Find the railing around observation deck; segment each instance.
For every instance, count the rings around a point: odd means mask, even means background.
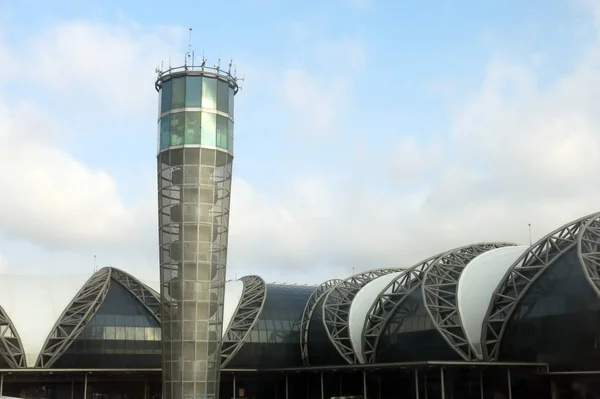
[[[196,73],[205,76],[209,76],[228,81],[236,95],[240,88],[239,82],[244,80],[236,76],[235,70],[232,74],[230,63],[228,70],[221,69],[220,66],[207,66],[204,61],[201,65],[184,65],[176,67],[170,67],[164,71],[159,68],[156,69],[157,77],[155,84],[155,88],[158,92],[161,89],[163,80],[167,77],[170,77],[174,75],[190,73]]]

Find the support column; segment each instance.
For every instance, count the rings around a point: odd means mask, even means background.
[[[0,373],[0,397],[3,393],[4,379],[4,374],[2,373]]]
[[[367,385],[366,370],[363,370],[363,399],[367,399]]]
[[[306,399],[309,399],[310,395],[310,388],[309,381],[309,377],[307,377],[306,380]]]
[[[288,379],[288,375],[289,374],[285,373],[285,399],[289,399],[289,390]]]
[[[418,399],[419,399],[419,385],[418,370],[416,369],[414,370],[415,386],[415,398]]]
[[[236,380],[236,376],[234,372],[233,374],[233,396],[232,394],[233,399],[236,399],[238,395],[237,396]]]
[[[320,375],[320,381],[321,395],[321,399],[324,399],[324,387],[323,376],[323,372],[321,372]]]
[[[339,376],[339,396],[343,396],[342,393],[343,392],[342,385],[342,379],[343,375],[340,371]]]
[[[551,381],[550,383],[551,395],[551,399],[560,399],[560,395],[558,387],[555,381]]]
[[[427,371],[425,371],[424,380],[424,387],[425,399],[428,399],[428,384]]]
[[[381,376],[382,375],[378,374],[378,399],[381,399],[382,393],[381,395],[382,385],[381,380]]]
[[[512,394],[511,377],[510,368],[507,368],[507,372],[508,390],[508,399],[512,399]]]
[[[147,378],[144,378],[144,399],[148,399],[148,382]]]
[[[73,376],[71,386],[71,399],[74,399],[74,392],[75,380]]]
[[[440,368],[440,376],[441,394],[441,398],[444,399],[445,399],[445,391],[444,372],[444,368]]]
[[[484,397],[484,393],[483,376],[483,370],[480,369],[479,371],[480,389],[480,395],[481,399],[485,398]]]
[[[84,375],[84,394],[83,399],[87,399],[88,381],[88,375],[86,372]]]

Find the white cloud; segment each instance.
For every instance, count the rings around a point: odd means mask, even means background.
[[[600,185],[594,177],[600,163],[600,120],[595,109],[600,99],[600,65],[593,49],[572,72],[542,89],[536,82],[536,68],[493,58],[489,65],[480,90],[461,108],[447,137],[424,140],[407,134],[373,154],[365,152],[362,160],[336,164],[337,170],[318,176],[304,176],[262,193],[251,182],[234,179],[229,258],[230,276],[251,273],[263,274],[268,280],[314,282],[377,267],[405,266],[437,252],[470,242],[496,240],[527,242],[527,223],[533,223],[534,236],[539,236],[570,220],[600,208]],[[38,109],[40,104],[7,104],[0,106],[0,163],[5,172],[0,177],[5,193],[0,199],[0,227],[6,235],[17,235],[39,246],[67,248],[70,252],[46,257],[50,264],[91,262],[92,250],[100,249],[102,262],[152,275],[156,269],[156,203],[153,197],[140,204],[128,204],[116,189],[119,176],[110,176],[99,168],[90,168],[53,141],[53,132],[62,127]],[[135,28],[118,28],[95,24],[87,28],[77,21],[43,32],[44,38],[34,39],[36,58],[50,69],[40,77],[52,89],[84,90],[94,97],[88,102],[101,105],[99,112],[149,108],[155,109],[155,95],[141,71],[154,64],[154,57],[170,50],[157,34]],[[320,67],[313,71],[302,63],[277,71],[283,79],[279,93],[283,109],[290,113],[287,129],[318,134],[340,134],[338,122],[352,109],[352,81],[364,67],[364,51],[359,41],[341,40],[315,49]],[[6,254],[9,263],[21,264],[14,254]],[[77,50],[87,55],[69,64]],[[35,254],[28,259],[39,261],[44,254]],[[307,163],[318,163],[320,159],[306,159]],[[336,64],[344,66],[336,75]],[[106,68],[96,68],[105,60]]]
[[[27,38],[24,46],[27,50],[12,54],[18,64],[23,66],[20,70],[21,75],[37,81],[59,93],[63,96],[70,92],[76,92],[78,96],[83,92],[97,97],[113,111],[126,112],[154,107],[156,95],[152,83],[155,76],[154,69],[163,61],[166,69],[170,61],[174,67],[183,64],[183,56],[177,59],[171,55],[179,53],[173,47],[181,42],[184,30],[177,27],[162,27],[150,30],[144,30],[134,24],[123,26],[117,26],[81,20],[83,21],[70,21],[36,32],[34,36]]]
[[[578,217],[600,210],[600,182],[596,176],[600,166],[600,116],[596,109],[600,99],[600,38],[572,70],[551,84],[539,85],[536,79],[539,63],[531,66],[494,58],[489,63],[480,89],[459,110],[450,129],[452,134],[442,140],[416,140],[410,136],[401,137],[397,146],[373,155],[370,161],[337,165],[345,174],[355,172],[356,178],[343,187],[340,180],[319,181],[313,192],[298,191],[298,183],[293,181],[269,198],[235,185],[231,240],[231,268],[253,264],[264,265],[270,275],[293,280],[316,282],[331,277],[348,275],[353,266],[357,271],[379,267],[405,266],[442,250],[477,241],[499,241],[528,242],[528,223],[532,223],[534,239]],[[394,168],[402,170],[401,179],[410,174],[420,185],[394,182],[386,178]],[[315,197],[325,198],[323,206],[315,206]],[[252,213],[252,221],[237,216]],[[299,85],[309,92],[310,84]]]
[[[6,87],[0,86],[0,166],[5,172],[0,175],[4,193],[0,198],[0,229],[7,241],[16,237],[49,250],[60,248],[83,253],[94,247],[108,247],[112,251],[128,252],[133,245],[141,251],[152,252],[155,235],[155,200],[151,197],[137,204],[129,204],[120,196],[115,178],[97,167],[90,167],[63,148],[64,144],[57,141],[70,126],[64,114],[53,115],[44,108],[47,104],[35,102],[34,97],[25,101],[15,100]],[[86,100],[97,112],[99,119],[108,120],[112,112],[149,108],[155,109],[155,93],[148,95],[146,88],[153,92],[152,77],[142,72],[155,63],[148,60],[169,47],[159,37],[158,32],[148,33],[135,27],[112,27],[108,25],[77,22],[68,22],[42,31],[27,39],[33,44],[20,52],[0,42],[0,48],[5,56],[0,67],[0,75],[25,74],[53,91],[52,98],[63,98],[71,91],[86,92]],[[24,63],[25,58],[36,59],[36,63]],[[162,32],[168,34],[174,35],[173,30],[165,28]],[[11,66],[26,65],[25,69],[17,70]],[[70,137],[82,137],[69,131]],[[43,89],[38,89],[33,95],[39,95]],[[27,69],[29,64],[35,71]]]
[[[118,194],[113,178],[100,170],[92,170],[62,150],[48,142],[45,136],[37,137],[42,132],[51,131],[52,122],[42,115],[31,105],[10,107],[0,102],[0,168],[6,172],[0,175],[0,183],[3,188],[4,195],[0,196],[0,223],[5,234],[20,236],[41,244],[73,248],[83,245],[116,245],[137,240],[133,236],[140,228],[139,210],[124,205]]]
[[[279,93],[286,109],[290,114],[289,125],[293,134],[316,136],[331,136],[338,132],[338,125],[347,114],[352,105],[352,86],[359,73],[364,70],[366,61],[364,46],[360,40],[347,38],[331,41],[322,41],[318,46],[311,46],[312,53],[307,53],[300,65],[288,68],[282,71]],[[312,42],[315,37],[307,36],[303,40]]]

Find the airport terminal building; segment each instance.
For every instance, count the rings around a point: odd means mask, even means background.
[[[376,269],[313,286],[268,284],[259,276],[247,276],[224,283],[220,398],[327,398],[352,395],[373,398],[576,398],[598,390],[600,375],[600,212],[568,223],[529,246],[506,242],[476,243],[436,254],[415,264],[388,269]],[[0,279],[0,395],[34,398],[145,398],[160,398],[163,349],[161,345],[161,321],[182,307],[161,307],[159,282],[142,281],[120,269],[108,267],[86,276],[33,276],[3,275]],[[181,360],[183,370],[191,369]]]

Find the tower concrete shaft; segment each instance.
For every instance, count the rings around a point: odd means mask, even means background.
[[[162,312],[162,339],[163,399],[195,399],[218,398],[219,388],[224,292],[226,269],[231,181],[233,154],[233,120],[234,96],[238,89],[235,77],[216,68],[194,67],[185,66],[159,73],[156,86],[160,94],[157,170],[158,174],[158,206]]]

